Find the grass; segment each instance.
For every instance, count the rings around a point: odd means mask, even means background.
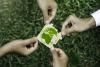
[[[42,13],[38,7],[36,0],[0,0],[0,46],[2,46],[4,44],[13,40],[20,39],[24,39],[29,38],[33,36],[37,36],[37,35],[41,30],[43,27],[44,26]],[[100,64],[100,27],[92,29],[81,33],[77,33],[76,35],[70,37],[66,37],[55,46],[58,47],[64,50],[65,52],[69,57],[69,67],[98,67],[100,66],[99,62]],[[56,0],[58,4],[58,9],[57,14],[55,18],[52,22],[55,26],[57,28],[60,30],[64,20],[71,14],[75,14],[79,17],[89,17],[91,13],[97,10],[98,9],[100,9],[100,1],[98,0]],[[5,56],[0,59],[0,67],[51,67],[50,63],[52,59],[52,56],[48,48],[41,44],[39,44],[39,49],[34,53],[26,57],[21,56],[16,54],[9,54]]]

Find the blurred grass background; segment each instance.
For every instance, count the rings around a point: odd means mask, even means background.
[[[0,0],[0,46],[1,46],[13,40],[20,39],[24,39],[29,38],[33,36],[37,36],[38,34],[44,26],[42,13],[39,8],[36,0]],[[75,35],[74,36],[66,37],[55,46],[58,47],[64,50],[69,57],[69,67],[100,67],[100,27],[92,29]],[[78,16],[79,17],[90,17],[90,14],[98,9],[100,9],[100,1],[98,0],[56,0],[58,4],[58,10],[56,16],[52,22],[55,26],[55,27],[59,29],[59,31],[61,30],[61,26],[65,20],[70,14],[74,14]],[[43,45],[44,44],[39,44],[39,49],[34,53],[26,57],[21,56],[16,54],[9,54],[1,58],[0,59],[0,67],[51,67],[50,63],[52,60],[52,56],[48,48]]]

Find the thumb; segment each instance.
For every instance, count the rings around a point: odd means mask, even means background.
[[[25,45],[37,42],[39,40],[35,37],[32,38],[24,40],[24,45]]]
[[[56,14],[57,8],[57,6],[51,6],[49,7],[48,8],[48,20],[44,22],[49,23],[52,21]]]
[[[57,5],[53,6],[50,6],[47,8],[48,9],[43,11],[44,19],[45,24],[48,24],[52,21],[56,14],[57,9]]]

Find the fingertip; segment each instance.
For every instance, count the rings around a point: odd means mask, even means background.
[[[56,48],[50,48],[50,50],[52,53],[55,49]]]
[[[32,44],[35,45],[31,48],[37,48],[38,46],[38,42]]]
[[[39,39],[36,37],[31,38],[36,41]]]
[[[38,41],[37,37],[34,37],[30,39],[30,43],[34,44],[34,45],[38,43]]]
[[[53,55],[57,54],[56,48],[51,48],[50,50]]]
[[[46,22],[45,20],[45,23],[46,25],[50,23],[51,22],[47,20]]]

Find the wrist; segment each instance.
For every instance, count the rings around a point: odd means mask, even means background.
[[[88,24],[90,28],[93,27],[97,26],[96,25],[95,19],[92,17],[91,17]]]
[[[96,26],[96,25],[95,21],[93,17],[89,17],[91,18],[87,18],[80,20],[83,21],[82,24],[83,28],[82,26],[81,31],[84,31]]]

